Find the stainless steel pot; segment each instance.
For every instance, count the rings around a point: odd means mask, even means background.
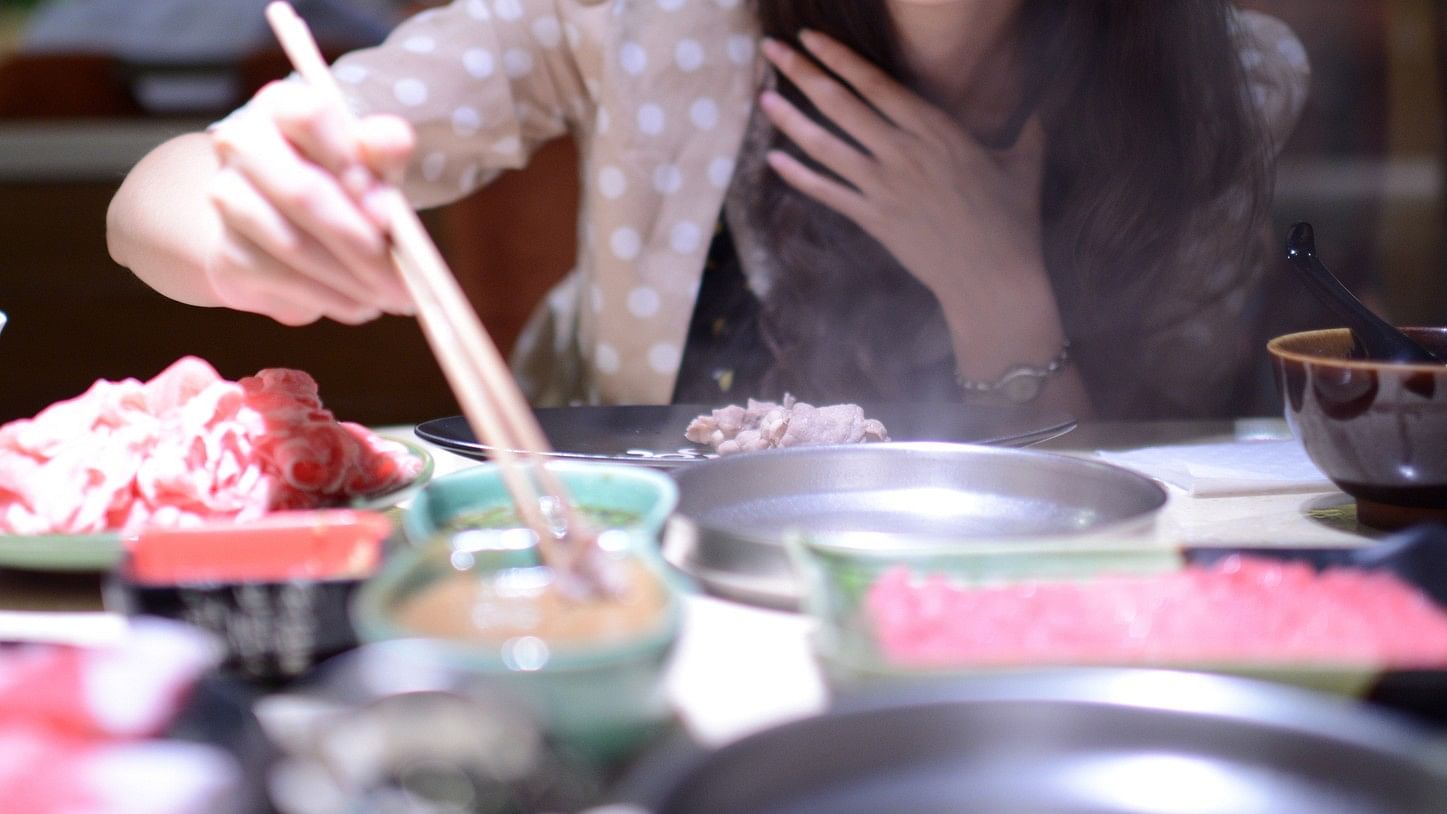
[[[735,455],[699,462],[672,472],[681,492],[677,514],[686,519],[670,535],[664,555],[712,592],[741,601],[780,607],[796,607],[800,599],[799,582],[784,545],[791,535],[832,535],[851,532],[878,532],[877,538],[952,540],[966,546],[972,540],[1032,542],[1097,534],[1121,538],[1148,532],[1167,497],[1163,487],[1142,475],[1101,462],[1039,451],[945,443],[884,443],[858,445],[799,447]]]

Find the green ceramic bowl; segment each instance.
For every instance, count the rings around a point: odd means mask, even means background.
[[[790,536],[786,545],[802,580],[802,609],[817,621],[813,644],[827,677],[839,684],[867,678],[916,675],[921,671],[895,668],[880,655],[864,604],[870,588],[888,570],[904,565],[914,574],[941,574],[962,585],[1034,580],[1085,579],[1104,574],[1147,574],[1176,570],[1183,564],[1180,551],[1151,541],[1108,534],[1082,535],[1066,540],[1058,537],[983,539],[962,539],[868,532],[842,533]]]
[[[580,506],[638,518],[612,538],[611,557],[635,559],[664,585],[665,607],[656,624],[637,635],[605,644],[543,647],[540,654],[534,638],[522,659],[513,640],[497,645],[446,638],[433,638],[446,661],[467,675],[512,693],[530,707],[548,734],[597,763],[612,763],[628,756],[672,721],[662,686],[663,669],[679,632],[681,617],[681,586],[658,553],[659,535],[677,500],[677,490],[669,476],[651,469],[621,465],[562,461],[548,464]],[[535,549],[464,550],[454,545],[445,525],[459,516],[512,505],[495,465],[484,464],[435,479],[420,491],[404,515],[402,524],[409,543],[359,592],[352,610],[359,638],[365,642],[427,637],[398,618],[401,607],[440,580],[461,572],[485,577],[500,570],[537,565]]]
[[[124,558],[125,541],[118,531],[84,534],[56,534],[32,535],[0,534],[0,568],[46,572],[105,572],[118,566]],[[407,438],[386,436],[388,440],[400,443],[420,462],[419,471],[413,478],[386,491],[357,497],[346,503],[346,508],[370,511],[389,511],[411,496],[430,480],[434,471],[434,458],[425,447]]]
[[[866,533],[842,533],[809,537],[794,535],[788,547],[804,582],[803,608],[817,621],[810,644],[827,683],[841,691],[879,682],[908,681],[944,677],[976,677],[1075,667],[1152,667],[1240,676],[1348,696],[1361,696],[1381,672],[1379,666],[1363,664],[1313,664],[1193,661],[1149,664],[1131,663],[1032,663],[1015,666],[1000,665],[919,667],[894,664],[881,651],[864,602],[870,589],[886,571],[903,565],[916,575],[944,575],[953,584],[965,586],[1027,581],[1087,581],[1103,575],[1160,574],[1184,568],[1194,558],[1180,548],[1101,535],[1065,543],[1057,540],[964,541]]]

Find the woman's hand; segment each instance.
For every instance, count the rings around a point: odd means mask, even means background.
[[[769,90],[761,98],[761,107],[776,127],[837,179],[813,169],[781,150],[768,154],[770,166],[791,186],[847,217],[887,248],[896,259],[944,301],[958,296],[962,286],[1007,285],[1021,273],[1044,275],[1041,255],[1040,194],[1045,138],[1038,120],[1031,119],[1012,148],[995,152],[980,145],[959,123],[838,42],[814,31],[802,32],[801,43],[847,87],[804,56],[775,40],[765,41],[764,54],[833,123],[863,148],[863,152],[805,115],[781,95]]]
[[[957,121],[833,39],[808,31],[801,33],[801,43],[843,83],[800,54],[775,41],[765,41],[764,54],[857,147],[809,118],[780,95],[769,90],[760,101],[774,125],[835,178],[809,167],[783,151],[770,151],[768,163],[788,184],[852,220],[893,254],[896,260],[934,293],[950,328],[958,375],[975,381],[994,381],[1017,364],[1045,365],[1059,353],[1066,339],[1043,257],[1040,206],[1046,136],[1037,118],[1029,120],[1012,148],[994,151],[981,145]],[[1050,379],[1040,401],[1082,417],[1092,414],[1090,398],[1076,369],[1070,367]]]
[[[412,129],[399,118],[376,116],[356,121],[317,91],[298,82],[275,82],[262,89],[244,112],[219,125],[211,135],[219,165],[207,194],[221,221],[222,234],[206,262],[205,275],[219,305],[268,315],[285,324],[305,324],[323,317],[350,324],[365,322],[384,313],[410,313],[412,304],[390,261],[385,215],[378,200],[382,179],[398,179],[413,149]]]

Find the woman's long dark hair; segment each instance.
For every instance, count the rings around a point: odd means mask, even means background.
[[[1048,139],[1042,206],[1045,259],[1078,360],[1107,364],[1113,335],[1152,328],[1149,320],[1181,317],[1144,307],[1170,289],[1190,291],[1188,271],[1173,267],[1193,217],[1230,189],[1244,190],[1251,213],[1243,222],[1254,223],[1268,195],[1262,129],[1246,97],[1231,13],[1226,0],[1098,0],[1091,2],[1024,0],[1016,24],[1023,101],[1012,121],[1017,128],[1029,113],[1038,111]],[[953,360],[938,358],[943,321],[934,298],[879,245],[850,222],[792,189],[769,172],[753,193],[752,224],[776,259],[778,274],[763,304],[761,326],[778,362],[766,386],[821,400],[957,397],[947,376],[924,376],[917,366],[949,371]],[[820,30],[840,40],[901,81],[913,86],[884,0],[754,0],[763,34],[794,44],[801,28]],[[779,89],[807,112],[813,109],[782,76]],[[771,146],[800,153],[776,132]],[[1254,241],[1242,234],[1243,257]]]

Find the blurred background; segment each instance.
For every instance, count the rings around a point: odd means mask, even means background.
[[[171,135],[203,127],[288,70],[262,21],[263,0],[0,0],[0,306],[11,318],[0,339],[0,422],[31,415],[53,401],[77,395],[97,378],[151,377],[180,355],[199,354],[230,379],[273,366],[304,368],[319,380],[323,398],[340,418],[371,423],[413,422],[458,412],[414,321],[389,317],[358,329],[323,323],[296,330],[245,314],[180,305],[153,292],[109,260],[105,247],[104,210],[125,173],[144,152]],[[1310,101],[1279,166],[1274,213],[1279,236],[1296,220],[1313,222],[1322,259],[1360,294],[1401,324],[1447,324],[1447,277],[1444,273],[1443,122],[1447,64],[1447,0],[1253,0],[1241,3],[1287,21],[1304,43],[1314,69]],[[571,145],[559,142],[546,147],[525,171],[509,175],[469,198],[423,216],[499,344],[509,346],[538,297],[572,265],[577,184]],[[434,3],[411,0],[298,0],[295,4],[330,55],[375,42],[401,18]],[[1297,286],[1283,262],[1272,267],[1253,330],[1260,338],[1332,322]],[[1260,389],[1237,409],[1246,416],[1279,413],[1262,348]]]

